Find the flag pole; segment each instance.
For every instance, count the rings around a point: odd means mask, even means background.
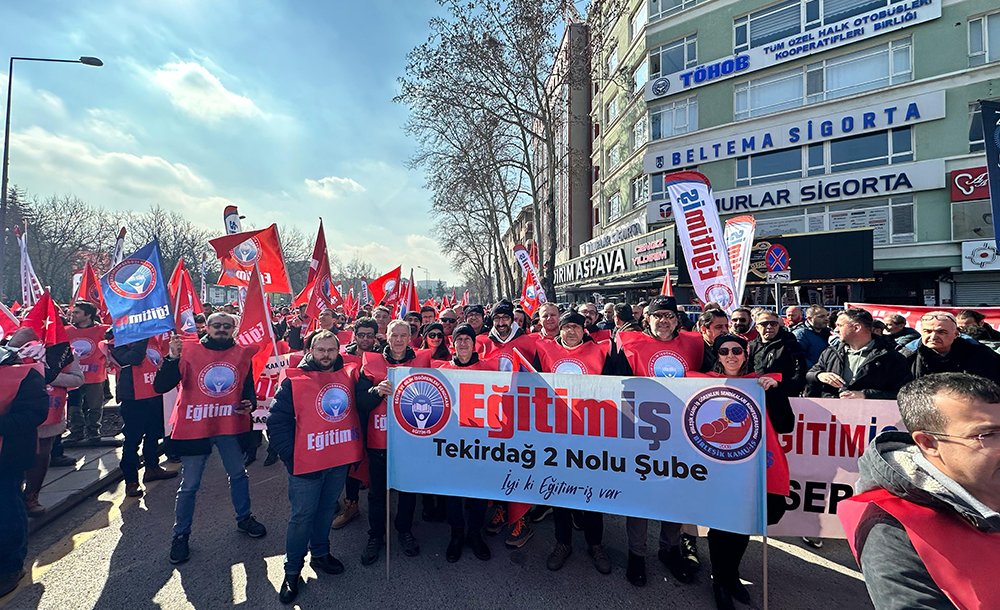
[[[268,306],[266,295],[264,290],[262,277],[259,270],[259,266],[258,262],[254,262],[254,271],[261,287],[262,303],[262,307],[266,317],[266,328],[272,344],[272,353],[275,357],[278,356],[278,351],[271,321],[271,314],[270,309]]]
[[[763,610],[768,610],[768,537],[765,529],[765,533],[763,537]]]

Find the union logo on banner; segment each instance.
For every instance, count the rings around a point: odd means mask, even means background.
[[[125,259],[111,270],[108,275],[108,286],[117,295],[130,300],[139,300],[145,298],[156,286],[158,277],[155,268],[149,261],[142,259]]]
[[[350,390],[342,384],[336,383],[326,385],[318,394],[316,401],[316,409],[319,416],[326,421],[333,423],[341,422],[350,412]]]
[[[261,246],[256,237],[251,237],[238,245],[232,250],[233,256],[237,263],[245,267],[252,267],[256,262],[260,260],[261,254]]]
[[[571,374],[584,374],[586,369],[584,364],[580,361],[574,358],[565,358],[556,362],[552,370],[553,373]]]
[[[203,369],[199,375],[198,382],[201,389],[208,395],[216,398],[224,396],[232,391],[237,382],[237,370],[232,364],[225,362],[217,362],[211,364]]]
[[[396,389],[392,398],[393,411],[396,419],[402,429],[413,436],[424,437],[433,436],[442,430],[450,421],[452,402],[448,390],[442,382],[432,375],[418,373],[408,376]]]
[[[709,458],[721,462],[739,462],[750,458],[761,444],[764,429],[762,415],[755,403],[748,395],[733,387],[720,386],[706,389],[695,394],[688,400],[684,410],[684,431],[692,446]]]
[[[681,358],[677,353],[667,350],[658,352],[651,357],[649,361],[648,368],[656,377],[664,377],[673,378],[685,376],[685,366]]]

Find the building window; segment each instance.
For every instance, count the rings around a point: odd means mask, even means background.
[[[645,175],[639,175],[632,180],[630,186],[630,202],[633,207],[643,204],[649,199],[649,177]]]
[[[613,47],[610,52],[608,56],[606,65],[608,78],[614,78],[619,63],[618,52],[617,47]]]
[[[696,65],[697,61],[697,44],[695,34],[658,47],[652,50],[649,55],[649,72],[650,78],[657,78],[663,75],[671,74]]]
[[[633,151],[637,150],[645,144],[649,140],[648,118],[646,115],[642,115],[633,126],[632,131]]]
[[[616,119],[619,114],[618,95],[613,95],[608,103],[606,107],[607,123],[610,124]]]
[[[622,215],[624,211],[621,204],[621,198],[619,193],[615,193],[609,197],[607,201],[608,209],[608,222],[610,222]]]
[[[657,173],[649,176],[650,201],[661,201],[669,198],[665,187],[664,179],[665,173]]]
[[[640,7],[632,16],[630,22],[630,27],[629,32],[630,36],[629,41],[633,40],[640,35],[648,20],[648,13],[644,7]]]
[[[737,158],[737,187],[770,183],[798,179],[804,175],[811,176],[859,170],[865,168],[909,162],[914,160],[911,127],[848,137],[791,149],[773,151]]]
[[[622,162],[621,146],[617,143],[616,143],[608,148],[608,166],[609,172],[618,166]]]
[[[648,0],[648,10],[649,20],[654,20],[679,11],[695,6],[701,0]]]
[[[969,105],[969,118],[970,122],[969,135],[969,152],[981,152],[985,150],[985,141],[981,113],[980,102],[975,102]]]
[[[885,199],[852,201],[826,205],[816,205],[797,209],[755,213],[757,237],[768,237],[798,233],[865,228],[872,228],[874,245],[879,246],[916,242],[914,207],[913,196],[902,196]]]
[[[656,140],[667,138],[697,129],[698,124],[697,109],[697,97],[690,97],[670,103],[657,105],[650,108],[649,117],[651,128],[651,139]]]
[[[969,21],[969,63],[970,67],[981,65],[985,63],[1000,60],[1000,13],[995,13]]]
[[[648,80],[648,62],[642,61],[633,72],[631,77],[632,87],[632,93],[634,94],[642,90]]]
[[[734,89],[735,119],[739,120],[768,114],[808,104],[847,96],[912,80],[911,39],[908,37],[760,78],[753,79],[737,84]]]

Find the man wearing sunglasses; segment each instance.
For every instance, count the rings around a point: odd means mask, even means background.
[[[217,448],[228,476],[232,501],[236,514],[237,530],[253,538],[264,537],[267,529],[252,516],[248,479],[238,435],[251,430],[251,414],[256,404],[255,380],[251,368],[252,350],[234,344],[235,317],[223,312],[212,313],[207,320],[208,334],[197,342],[187,342],[177,335],[171,337],[168,351],[154,379],[153,386],[155,392],[164,394],[181,384],[171,421],[173,427],[171,447],[182,459],[181,480],[177,495],[170,562],[176,564],[187,562],[190,554],[188,540],[192,525],[196,499],[204,470],[213,447]]]
[[[960,328],[954,315],[944,310],[926,313],[920,320],[920,342],[914,351],[904,347],[901,352],[906,359],[911,373],[916,378],[935,373],[954,372],[965,372],[988,378],[996,383],[1000,383],[1000,355],[983,345],[960,336]]]
[[[898,407],[908,432],[886,431],[876,437],[859,460],[860,478],[856,486],[858,495],[838,505],[838,513],[862,570],[870,596],[876,608],[1000,608],[1000,591],[992,568],[1000,562],[1000,386],[989,380],[962,372],[926,375],[904,386],[898,394]]]
[[[800,395],[805,385],[805,370],[802,350],[795,336],[781,325],[780,317],[775,312],[766,310],[757,314],[756,321],[757,338],[749,341],[750,363],[754,373],[760,376],[770,373],[781,374],[779,388],[788,397]]]

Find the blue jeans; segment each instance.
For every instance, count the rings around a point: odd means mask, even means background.
[[[231,498],[236,514],[237,522],[251,516],[251,506],[248,477],[244,464],[244,457],[236,436],[228,435],[214,437],[209,440],[217,448],[228,476]],[[210,454],[182,457],[181,479],[176,498],[175,519],[173,536],[190,535],[197,494],[200,487],[203,473]]]
[[[28,528],[28,519],[21,487],[24,479],[22,471],[16,474],[6,473],[0,476],[0,534],[0,575],[18,574],[23,567],[27,552]]]
[[[324,556],[330,553],[329,533],[337,508],[338,499],[345,485],[349,464],[321,471],[317,478],[306,478],[289,474],[288,485],[288,493],[291,509],[286,535],[285,574],[298,575],[302,570],[307,549],[314,558]]]

